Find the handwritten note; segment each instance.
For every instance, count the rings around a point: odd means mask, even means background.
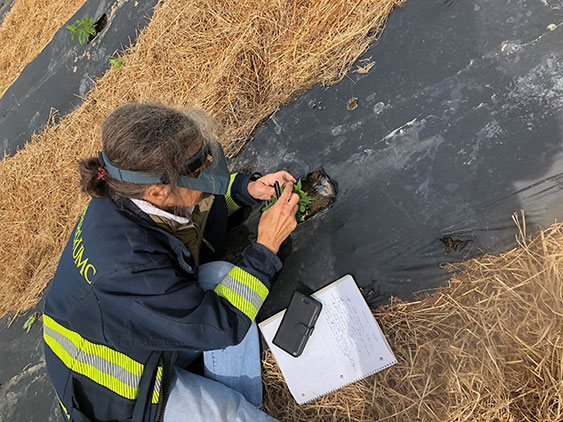
[[[273,353],[293,396],[300,405],[398,363],[395,358],[382,332],[360,292],[352,276],[348,275],[313,294],[323,305],[322,311],[303,353],[299,358],[294,358],[273,344],[272,340],[282,319],[284,310],[259,324],[260,329]]]

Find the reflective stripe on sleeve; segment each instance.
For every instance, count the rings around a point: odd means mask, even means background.
[[[106,346],[92,343],[82,337],[77,333],[70,330],[59,324],[47,315],[44,315],[44,338],[46,343],[57,357],[71,370],[85,376],[100,385],[104,386],[122,397],[133,400],[138,396],[140,380],[144,369],[143,365],[124,354],[116,351]]]
[[[214,290],[216,294],[224,298],[248,317],[251,321],[254,320],[258,312],[269,292],[268,288],[257,278],[240,268],[235,266],[217,286]]]
[[[163,366],[159,366],[157,372],[153,393],[152,399],[152,403],[155,404],[159,402],[160,394],[161,382],[163,370]]]
[[[235,179],[238,173],[235,173],[230,175],[230,180],[225,198],[228,207],[230,211],[235,211],[239,209],[241,207],[232,199],[231,194],[231,189]]]

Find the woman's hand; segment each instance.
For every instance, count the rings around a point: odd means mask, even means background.
[[[293,184],[288,181],[280,197],[274,205],[262,214],[258,227],[258,234],[257,243],[261,244],[276,254],[281,244],[297,226],[296,215],[298,207],[299,195],[293,192]]]
[[[280,171],[262,177],[255,181],[248,183],[248,192],[254,199],[261,200],[269,200],[275,193],[274,185],[276,181],[282,186],[287,183],[296,183],[295,178],[289,173],[285,171]]]

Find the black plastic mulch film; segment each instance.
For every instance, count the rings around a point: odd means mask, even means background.
[[[130,41],[134,43],[139,32],[150,20],[157,0],[137,1],[100,0],[94,1],[90,0],[85,3],[68,22],[57,31],[50,42],[34,60],[26,66],[18,78],[8,89],[0,99],[0,151],[12,155],[28,141],[34,132],[42,132],[54,108],[57,112],[59,118],[74,110],[81,103],[81,99],[93,86],[95,79],[102,76],[111,66],[109,57],[129,46]],[[67,25],[73,24],[78,20],[83,20],[85,16],[91,17],[96,31],[95,42],[91,39],[83,45],[79,44],[77,37],[72,40]]]
[[[486,252],[497,253],[514,246],[517,231],[510,215],[524,209],[530,233],[561,218],[563,201],[562,145],[563,117],[563,7],[559,1],[501,3],[495,0],[457,1],[410,1],[393,12],[381,39],[362,57],[376,63],[368,74],[350,72],[343,81],[327,89],[316,87],[278,112],[256,132],[255,137],[232,164],[236,169],[250,166],[261,173],[285,168],[299,178],[321,167],[338,183],[338,197],[330,208],[300,225],[283,249],[284,267],[260,314],[260,319],[284,307],[298,282],[315,290],[347,273],[352,273],[373,306],[385,303],[392,294],[408,300],[415,292],[441,285],[450,277],[440,264],[462,261]],[[28,66],[0,101],[0,147],[11,154],[45,124],[52,106],[65,115],[77,105],[78,97],[91,88],[87,78],[101,76],[109,66],[106,58],[124,45],[151,13],[155,0],[135,6],[126,0],[100,33],[95,47],[71,42],[67,29],[59,31],[38,58]],[[40,330],[21,337],[21,323],[3,331],[1,355],[11,362],[0,370],[0,380],[3,384],[17,376],[19,381],[1,393],[33,398],[34,406],[4,406],[0,413],[7,420],[44,420],[45,414],[56,414],[56,402],[46,377],[38,381],[28,362],[40,362]],[[114,1],[88,2],[69,22],[91,15],[96,20],[110,9]],[[97,48],[103,60],[79,59],[77,73],[70,64],[80,48]],[[256,210],[237,232],[248,237],[255,228],[258,216]],[[357,98],[357,107],[348,107],[352,98]]]
[[[249,165],[256,171],[287,169],[298,178],[321,166],[338,184],[338,198],[328,211],[299,226],[291,241],[292,251],[258,318],[264,318],[286,306],[296,285],[300,282],[315,290],[348,273],[354,276],[372,307],[386,303],[392,294],[408,301],[417,292],[441,286],[451,277],[441,264],[461,261],[487,253],[498,253],[514,247],[517,230],[511,215],[524,210],[529,233],[536,233],[539,225],[545,228],[563,216],[563,49],[563,7],[559,1],[532,6],[523,2],[512,2],[509,9],[493,1],[462,2],[411,1],[393,11],[380,41],[366,52],[360,65],[376,62],[368,74],[350,72],[339,84],[328,88],[315,87],[294,103],[279,110],[258,132],[236,161],[238,167]]]
[[[301,225],[293,236],[285,267],[261,314],[262,318],[285,306],[298,281],[316,289],[345,274],[353,274],[373,306],[385,303],[392,294],[408,300],[416,292],[443,284],[450,277],[440,264],[461,261],[486,252],[497,253],[513,246],[516,228],[510,216],[523,208],[529,227],[547,226],[560,216],[561,180],[560,164],[563,100],[563,62],[561,53],[563,10],[556,3],[532,7],[519,3],[508,10],[492,2],[483,1],[472,4],[435,0],[427,2],[408,2],[393,12],[381,39],[364,56],[364,63],[376,62],[368,74],[350,72],[343,81],[327,89],[316,87],[278,112],[258,130],[253,140],[233,163],[234,168],[249,166],[263,172],[285,168],[298,177],[322,167],[339,186],[339,196],[330,210]],[[76,106],[77,96],[91,88],[90,78],[102,74],[110,65],[105,59],[134,34],[154,6],[155,1],[139,6],[125,1],[96,37],[96,43],[83,46],[71,41],[67,30],[62,28],[36,60],[29,65],[0,101],[0,144],[10,155],[44,125],[52,106],[64,115]],[[115,2],[87,2],[69,22],[88,15],[98,20]],[[96,49],[103,60],[80,58],[73,73],[74,57],[82,57],[81,49]],[[251,218],[247,224],[250,233],[256,221]]]

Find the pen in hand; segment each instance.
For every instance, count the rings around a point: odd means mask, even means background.
[[[280,186],[278,181],[275,181],[274,186],[275,194],[277,199],[279,199],[280,195],[281,195],[281,191]]]

